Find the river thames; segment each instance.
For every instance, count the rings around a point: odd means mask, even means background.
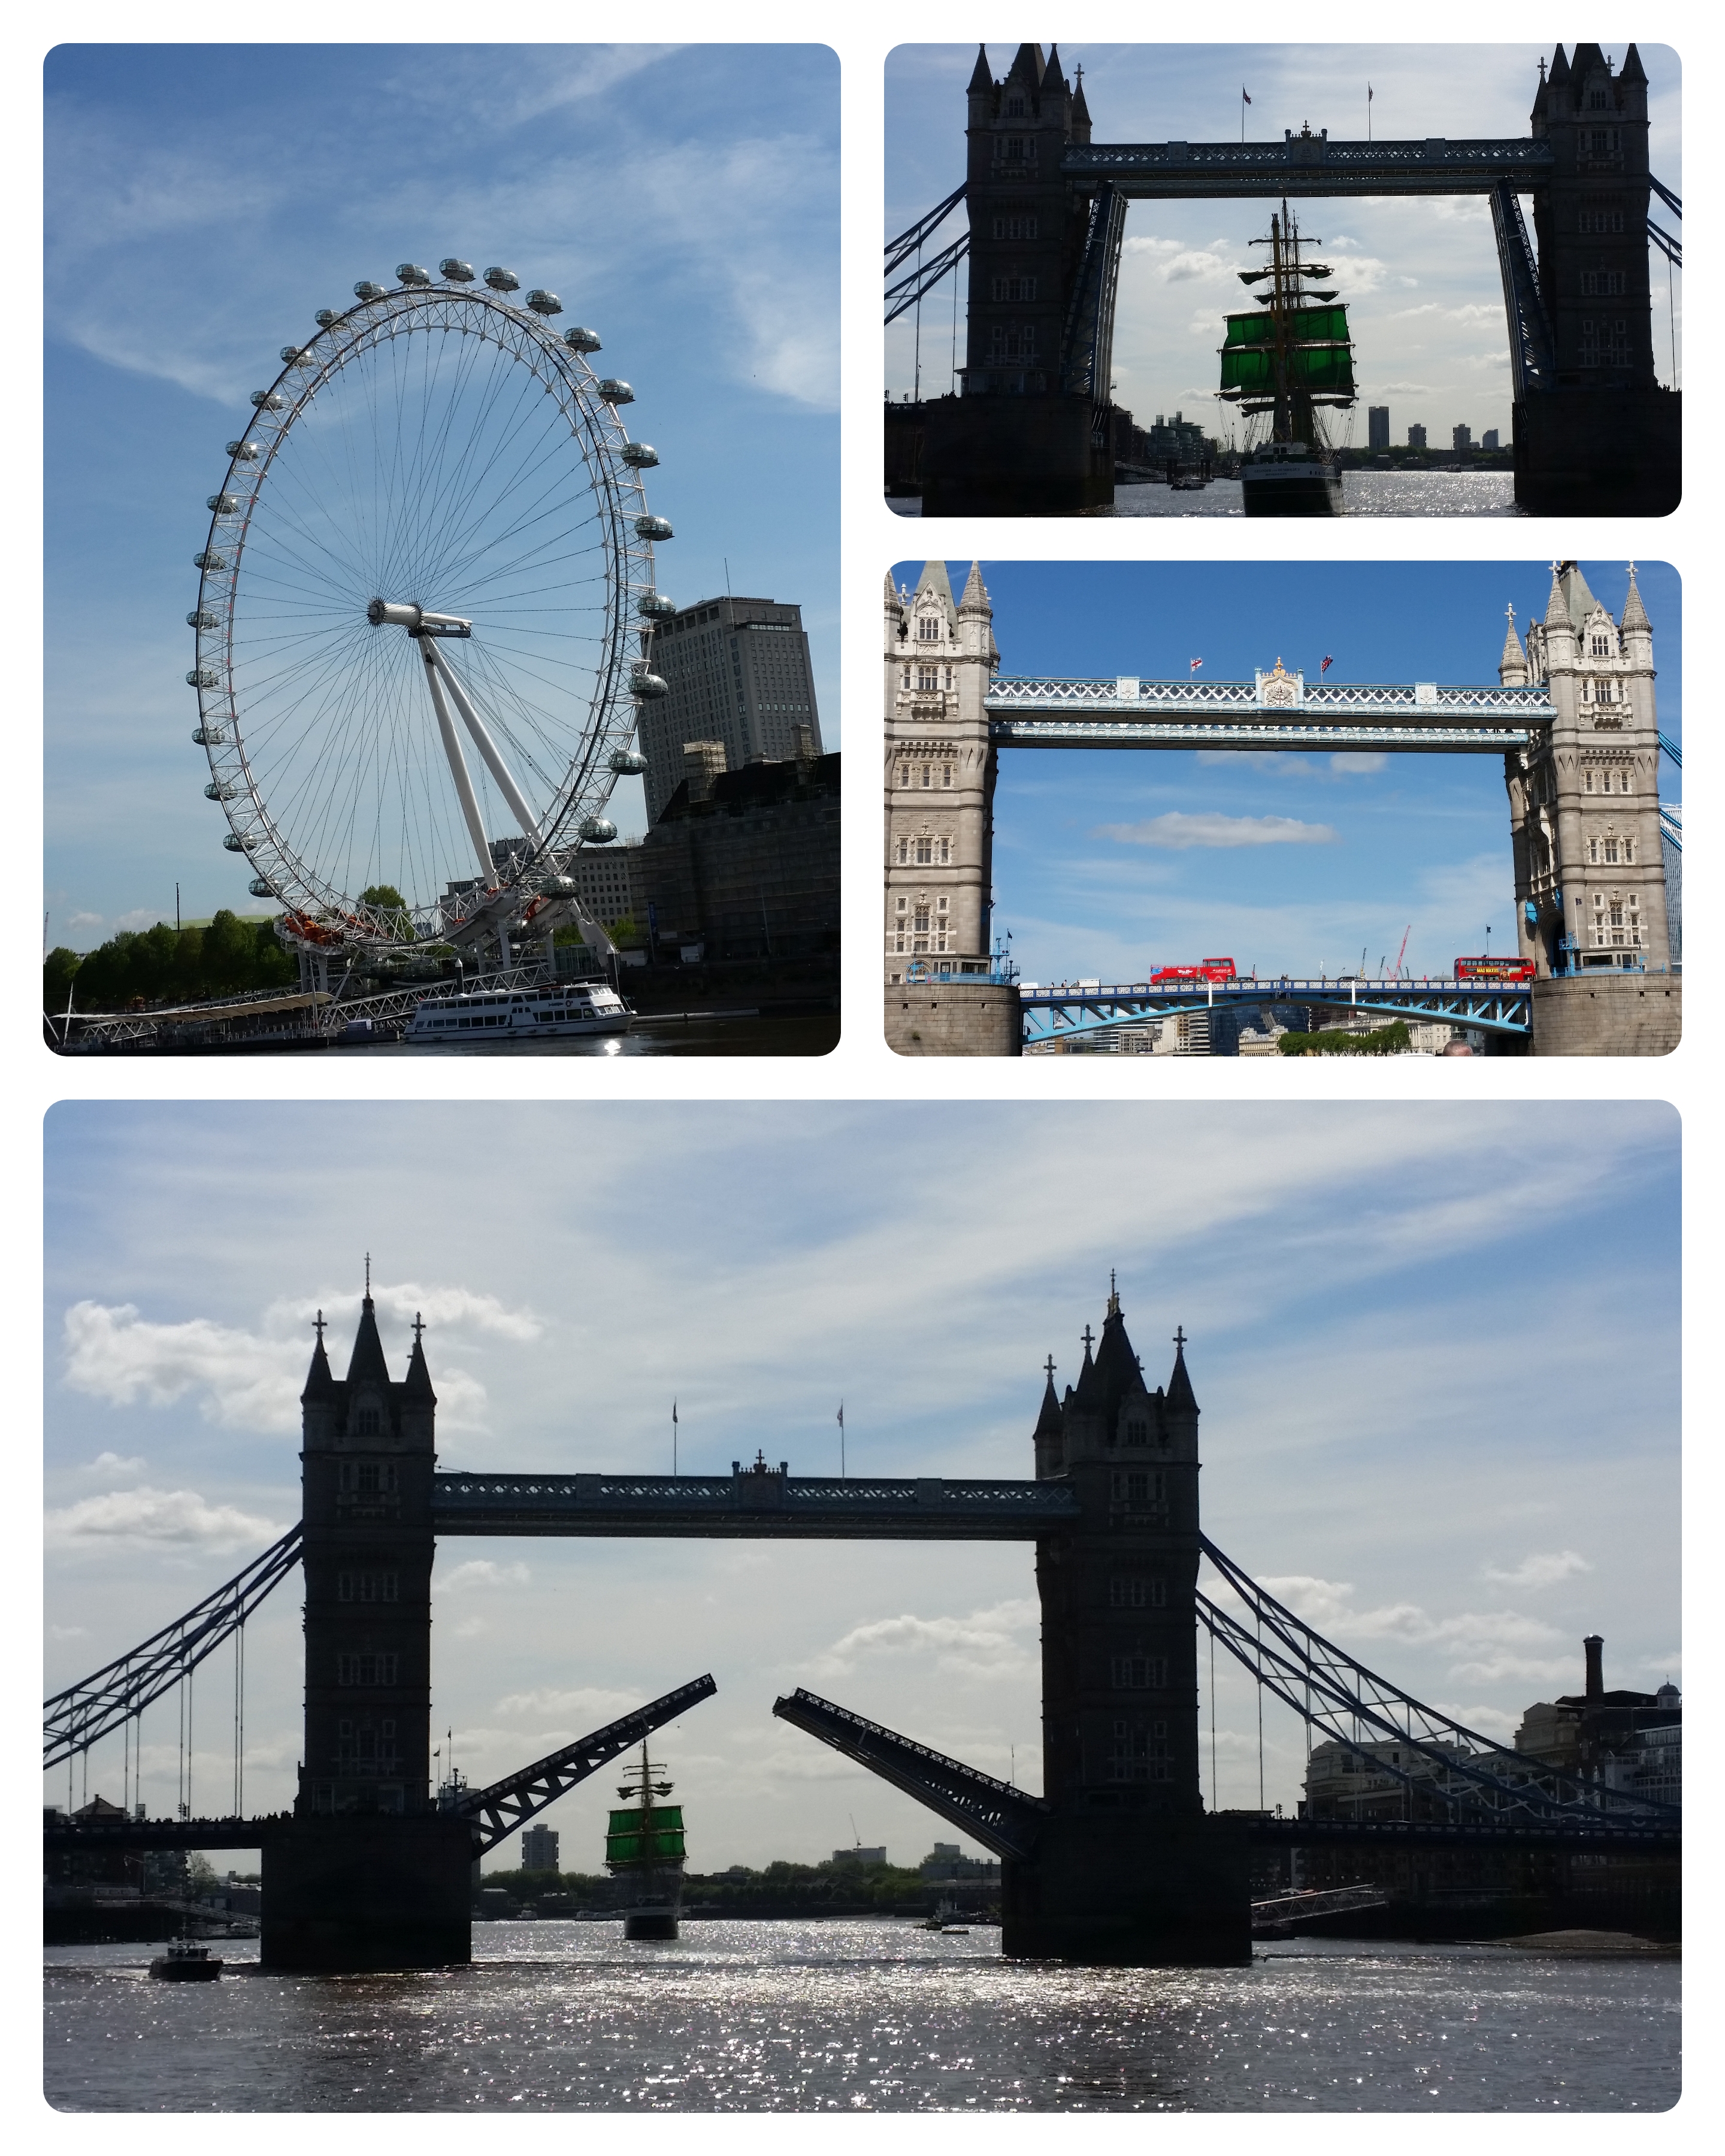
[[[1343,476],[1344,516],[1377,517],[1513,517],[1525,514],[1514,504],[1514,475],[1508,471],[1397,473],[1348,470]],[[1199,491],[1175,490],[1164,485],[1117,485],[1113,506],[1086,513],[1100,517],[1244,517],[1242,491],[1238,480],[1218,479]],[[887,506],[900,516],[921,516],[920,498],[888,498]]]
[[[730,2112],[1655,2112],[1680,2095],[1680,1967],[1675,1958],[1551,1956],[1499,1947],[1299,1940],[1260,1944],[1249,1969],[1103,1970],[1003,1961],[996,1928],[934,1934],[901,1918],[814,1922],[691,1922],[673,1945],[624,1944],[618,1922],[516,1922],[475,1925],[471,1967],[414,1974],[322,1979],[261,1972],[254,1941],[218,1944],[228,1971],[216,1984],[169,1985],[147,1978],[148,1946],[64,1947],[47,1952],[45,2093],[54,2107],[75,2112],[533,2111]]]

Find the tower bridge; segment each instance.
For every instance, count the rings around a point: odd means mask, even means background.
[[[1239,983],[1222,997],[1240,1005],[1282,1000],[1385,1010],[1394,1015],[1445,1019],[1532,1041],[1535,1053],[1664,1053],[1681,1034],[1681,978],[1675,973],[1666,875],[1681,840],[1659,796],[1661,758],[1679,753],[1659,729],[1652,628],[1630,563],[1623,606],[1615,615],[1591,592],[1576,562],[1555,562],[1544,617],[1518,629],[1512,607],[1492,683],[1313,681],[1276,660],[1242,680],[1004,674],[978,562],[955,603],[944,561],[929,561],[911,591],[886,578],[884,611],[885,984],[887,1039],[899,1051],[1012,1055],[1053,1031],[1089,1032],[1216,1003],[1214,992],[1092,982],[1076,991],[1020,993],[992,953],[993,800],[1001,752],[1018,749],[1364,752],[1501,756],[1509,814],[1517,957],[1532,968],[1531,981],[1488,993],[1462,982]]]
[[[1402,1840],[1585,1854],[1676,1851],[1681,1821],[1675,1810],[1511,1753],[1368,1670],[1268,1595],[1200,1532],[1198,1404],[1178,1331],[1169,1377],[1151,1390],[1111,1291],[1099,1336],[1086,1327],[1078,1379],[1057,1394],[1051,1358],[1031,1438],[1032,1476],[993,1481],[799,1478],[758,1458],[726,1477],[497,1474],[439,1470],[435,1453],[435,1396],[418,1322],[403,1378],[391,1378],[367,1291],[344,1379],[331,1370],[321,1313],[302,1404],[302,1517],[299,1527],[180,1620],[46,1703],[44,1764],[73,1758],[175,1686],[239,1626],[296,1560],[304,1566],[305,1720],[298,1793],[291,1815],[201,1820],[47,1816],[45,1840],[55,1851],[259,1846],[263,1853],[262,1957],[267,1966],[319,1969],[425,1967],[468,1959],[470,1871],[477,1856],[628,1748],[715,1691],[704,1676],[481,1789],[431,1786],[430,1574],[440,1533],[1029,1540],[1042,1616],[1043,1795],[1036,1797],[803,1690],[776,1702],[775,1713],[886,1779],[1004,1856],[1004,1948],[1007,1954],[1143,1964],[1230,1963],[1250,1958],[1250,1851],[1266,1841],[1387,1840],[1379,1823],[1292,1823],[1205,1810],[1200,1786],[1197,1651],[1199,1627],[1324,1738],[1360,1753],[1387,1732],[1430,1769]],[[1201,1560],[1244,1606],[1250,1630],[1198,1587]]]
[[[1649,172],[1648,79],[1633,43],[1615,69],[1599,44],[1582,43],[1542,64],[1526,136],[1503,140],[1335,141],[1307,128],[1277,142],[1094,142],[1082,73],[1069,82],[1055,49],[1021,44],[1004,78],[995,80],[983,47],[966,90],[967,173],[962,184],[886,249],[890,322],[968,259],[968,331],[958,393],[923,406],[922,498],[925,515],[1073,513],[1111,504],[1115,486],[1111,389],[1117,290],[1127,204],[1132,200],[1483,196],[1490,200],[1511,357],[1517,502],[1538,514],[1667,514],[1681,495],[1681,397],[1657,383],[1653,352],[1649,242],[1677,261],[1681,246],[1647,215],[1652,192],[1679,216],[1681,200]],[[929,243],[962,204],[968,231],[930,255]],[[1531,237],[1520,205],[1532,201]]]

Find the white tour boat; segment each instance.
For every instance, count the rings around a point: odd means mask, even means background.
[[[428,997],[419,1003],[404,1037],[408,1042],[458,1045],[508,1040],[626,1033],[634,1012],[612,988],[601,983],[574,982],[547,986]]]

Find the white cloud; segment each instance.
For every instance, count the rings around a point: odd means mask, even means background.
[[[1495,1584],[1521,1588],[1538,1588],[1555,1584],[1577,1573],[1593,1570],[1592,1563],[1571,1549],[1557,1553],[1530,1554],[1512,1570],[1483,1568],[1481,1577]]]
[[[574,1735],[600,1727],[643,1705],[643,1696],[637,1692],[586,1687],[570,1689],[539,1689],[510,1694],[499,1700],[495,1711],[501,1716],[515,1719],[531,1717],[538,1722],[557,1725],[550,1732],[551,1741],[571,1741]]]
[[[1563,1636],[1551,1624],[1509,1610],[1463,1613],[1436,1618],[1413,1602],[1399,1602],[1363,1611],[1353,1607],[1352,1584],[1302,1575],[1265,1578],[1260,1584],[1316,1629],[1344,1640],[1389,1640],[1476,1656],[1486,1647],[1502,1651],[1555,1645]],[[1454,1666],[1451,1674],[1488,1682],[1502,1674],[1548,1676],[1569,1666],[1505,1656],[1501,1665],[1466,1660]]]
[[[477,1293],[462,1286],[431,1285],[408,1281],[395,1284],[377,1281],[371,1289],[380,1323],[406,1327],[422,1316],[429,1328],[467,1328],[514,1342],[532,1342],[542,1336],[543,1322],[530,1308],[509,1309],[495,1295]],[[331,1296],[282,1300],[270,1306],[264,1321],[272,1330],[308,1330],[319,1307],[333,1327],[357,1324],[362,1307],[362,1295],[352,1292]]]
[[[520,1562],[506,1565],[488,1560],[470,1560],[457,1565],[448,1575],[435,1583],[439,1591],[456,1592],[473,1588],[526,1586],[531,1578],[527,1565]]]
[[[865,1656],[884,1654],[928,1658],[941,1673],[972,1678],[1020,1677],[1030,1668],[1039,1614],[1037,1604],[1027,1600],[1012,1600],[963,1615],[927,1619],[906,1613],[854,1627],[818,1657],[817,1668],[828,1676],[848,1671]]]
[[[1368,774],[1379,773],[1387,767],[1388,755],[1379,752],[1333,752],[1329,759],[1331,770],[1338,773]]]
[[[74,911],[69,917],[69,926],[74,930],[80,930],[100,927],[105,917],[100,914],[85,911]]]
[[[147,1463],[142,1456],[124,1457],[105,1450],[93,1460],[83,1464],[80,1471],[85,1474],[99,1474],[112,1476],[129,1475],[141,1471]]]
[[[1219,814],[1169,812],[1133,824],[1108,824],[1097,827],[1095,834],[1122,843],[1172,850],[1200,848],[1232,848],[1284,844],[1333,844],[1337,834],[1332,827],[1281,816],[1232,817]]]
[[[50,1544],[110,1541],[195,1545],[212,1551],[268,1542],[281,1532],[280,1526],[232,1507],[210,1504],[196,1492],[184,1490],[164,1491],[145,1486],[131,1491],[116,1491],[84,1500],[46,1515],[45,1531]]]

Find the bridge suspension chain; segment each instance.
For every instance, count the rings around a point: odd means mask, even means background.
[[[1681,1810],[1648,1798],[1613,1790],[1521,1755],[1414,1697],[1368,1668],[1281,1604],[1208,1539],[1200,1536],[1201,1549],[1247,1609],[1250,1628],[1200,1591],[1196,1597],[1199,1622],[1255,1679],[1320,1732],[1410,1790],[1502,1820],[1597,1830],[1615,1821],[1625,1826],[1677,1823]],[[1433,1772],[1421,1773],[1365,1748],[1387,1741],[1418,1755]]]
[[[300,1560],[302,1529],[298,1522],[286,1534],[189,1611],[124,1656],[44,1702],[44,1770],[84,1753],[115,1728],[135,1720],[144,1709],[190,1676],[193,1669],[234,1633]]]

